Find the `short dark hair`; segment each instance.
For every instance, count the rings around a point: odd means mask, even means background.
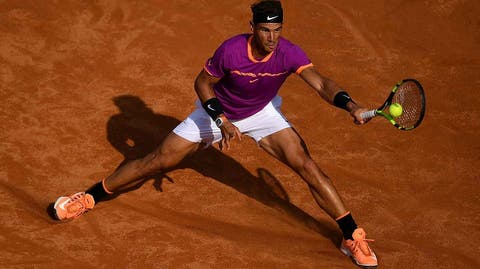
[[[262,13],[268,12],[272,12],[277,11],[282,8],[280,0],[262,0],[254,2],[251,6],[251,9],[253,13],[260,12],[264,12]]]
[[[251,7],[253,18],[253,23],[261,22],[265,22],[263,17],[267,15],[279,15],[279,21],[277,20],[276,22],[282,22],[283,20],[283,11],[281,3],[279,0],[259,0],[261,1],[257,1],[251,5]]]

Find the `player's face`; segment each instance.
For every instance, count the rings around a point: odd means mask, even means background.
[[[255,25],[252,25],[253,35],[254,33],[254,38],[257,48],[261,54],[267,54],[275,50],[278,44],[279,38],[281,34],[282,28],[282,23],[259,23]]]

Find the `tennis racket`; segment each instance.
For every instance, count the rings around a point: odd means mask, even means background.
[[[388,97],[382,106],[376,109],[362,113],[361,116],[364,120],[378,116],[382,116],[388,120],[391,124],[400,130],[411,130],[419,126],[423,119],[425,112],[425,94],[422,85],[416,79],[404,79],[395,85]],[[390,106],[396,106],[397,110],[391,109]],[[400,112],[399,112],[397,103],[400,105]],[[401,115],[394,116],[395,112]]]

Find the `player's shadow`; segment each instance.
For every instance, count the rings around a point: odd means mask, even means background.
[[[267,170],[263,168],[257,169],[258,177],[252,174],[234,159],[212,146],[196,153],[179,164],[175,169],[182,168],[188,168],[193,169],[205,176],[212,178],[235,189],[240,192],[270,207],[276,208],[289,215],[306,226],[318,232],[336,244],[341,238],[334,226],[330,223],[320,222],[290,202],[288,195],[277,179]],[[117,169],[130,160],[141,158],[149,153],[158,146],[166,135],[178,125],[180,121],[172,117],[154,113],[139,97],[130,95],[122,95],[113,98],[113,102],[119,109],[120,113],[112,116],[107,123],[107,134],[108,140],[125,158]],[[162,191],[162,185],[164,178],[174,183],[173,179],[164,174],[157,174],[146,179],[138,185],[126,191],[130,191],[139,187],[153,178],[156,190]]]

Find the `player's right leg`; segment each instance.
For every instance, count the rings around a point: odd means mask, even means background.
[[[168,135],[157,149],[143,158],[131,161],[125,164],[104,180],[96,185],[86,192],[78,192],[72,195],[59,197],[54,204],[54,212],[56,217],[60,220],[64,220],[77,218],[85,212],[93,208],[95,202],[111,194],[125,190],[140,183],[146,176],[173,168],[175,166],[187,156],[195,152],[199,147],[199,143],[186,140],[173,132]]]
[[[143,158],[128,162],[102,181],[97,183],[91,188],[85,192],[79,192],[69,196],[65,196],[58,198],[54,205],[54,213],[58,219],[63,220],[76,218],[92,208],[98,202],[112,194],[120,192],[138,184],[147,176],[153,173],[169,170],[175,166],[188,155],[192,154],[199,149],[200,145],[204,144],[207,146],[217,141],[221,140],[221,132],[202,107],[198,100],[196,103],[197,108],[181,123],[168,135],[157,149]]]
[[[194,143],[183,138],[172,132],[165,139],[157,149],[143,158],[131,161],[121,167],[111,175],[104,180],[104,188],[109,192],[115,193],[129,188],[137,184],[147,176],[152,174],[171,169],[183,160],[187,156],[194,153],[199,148],[199,143]]]

